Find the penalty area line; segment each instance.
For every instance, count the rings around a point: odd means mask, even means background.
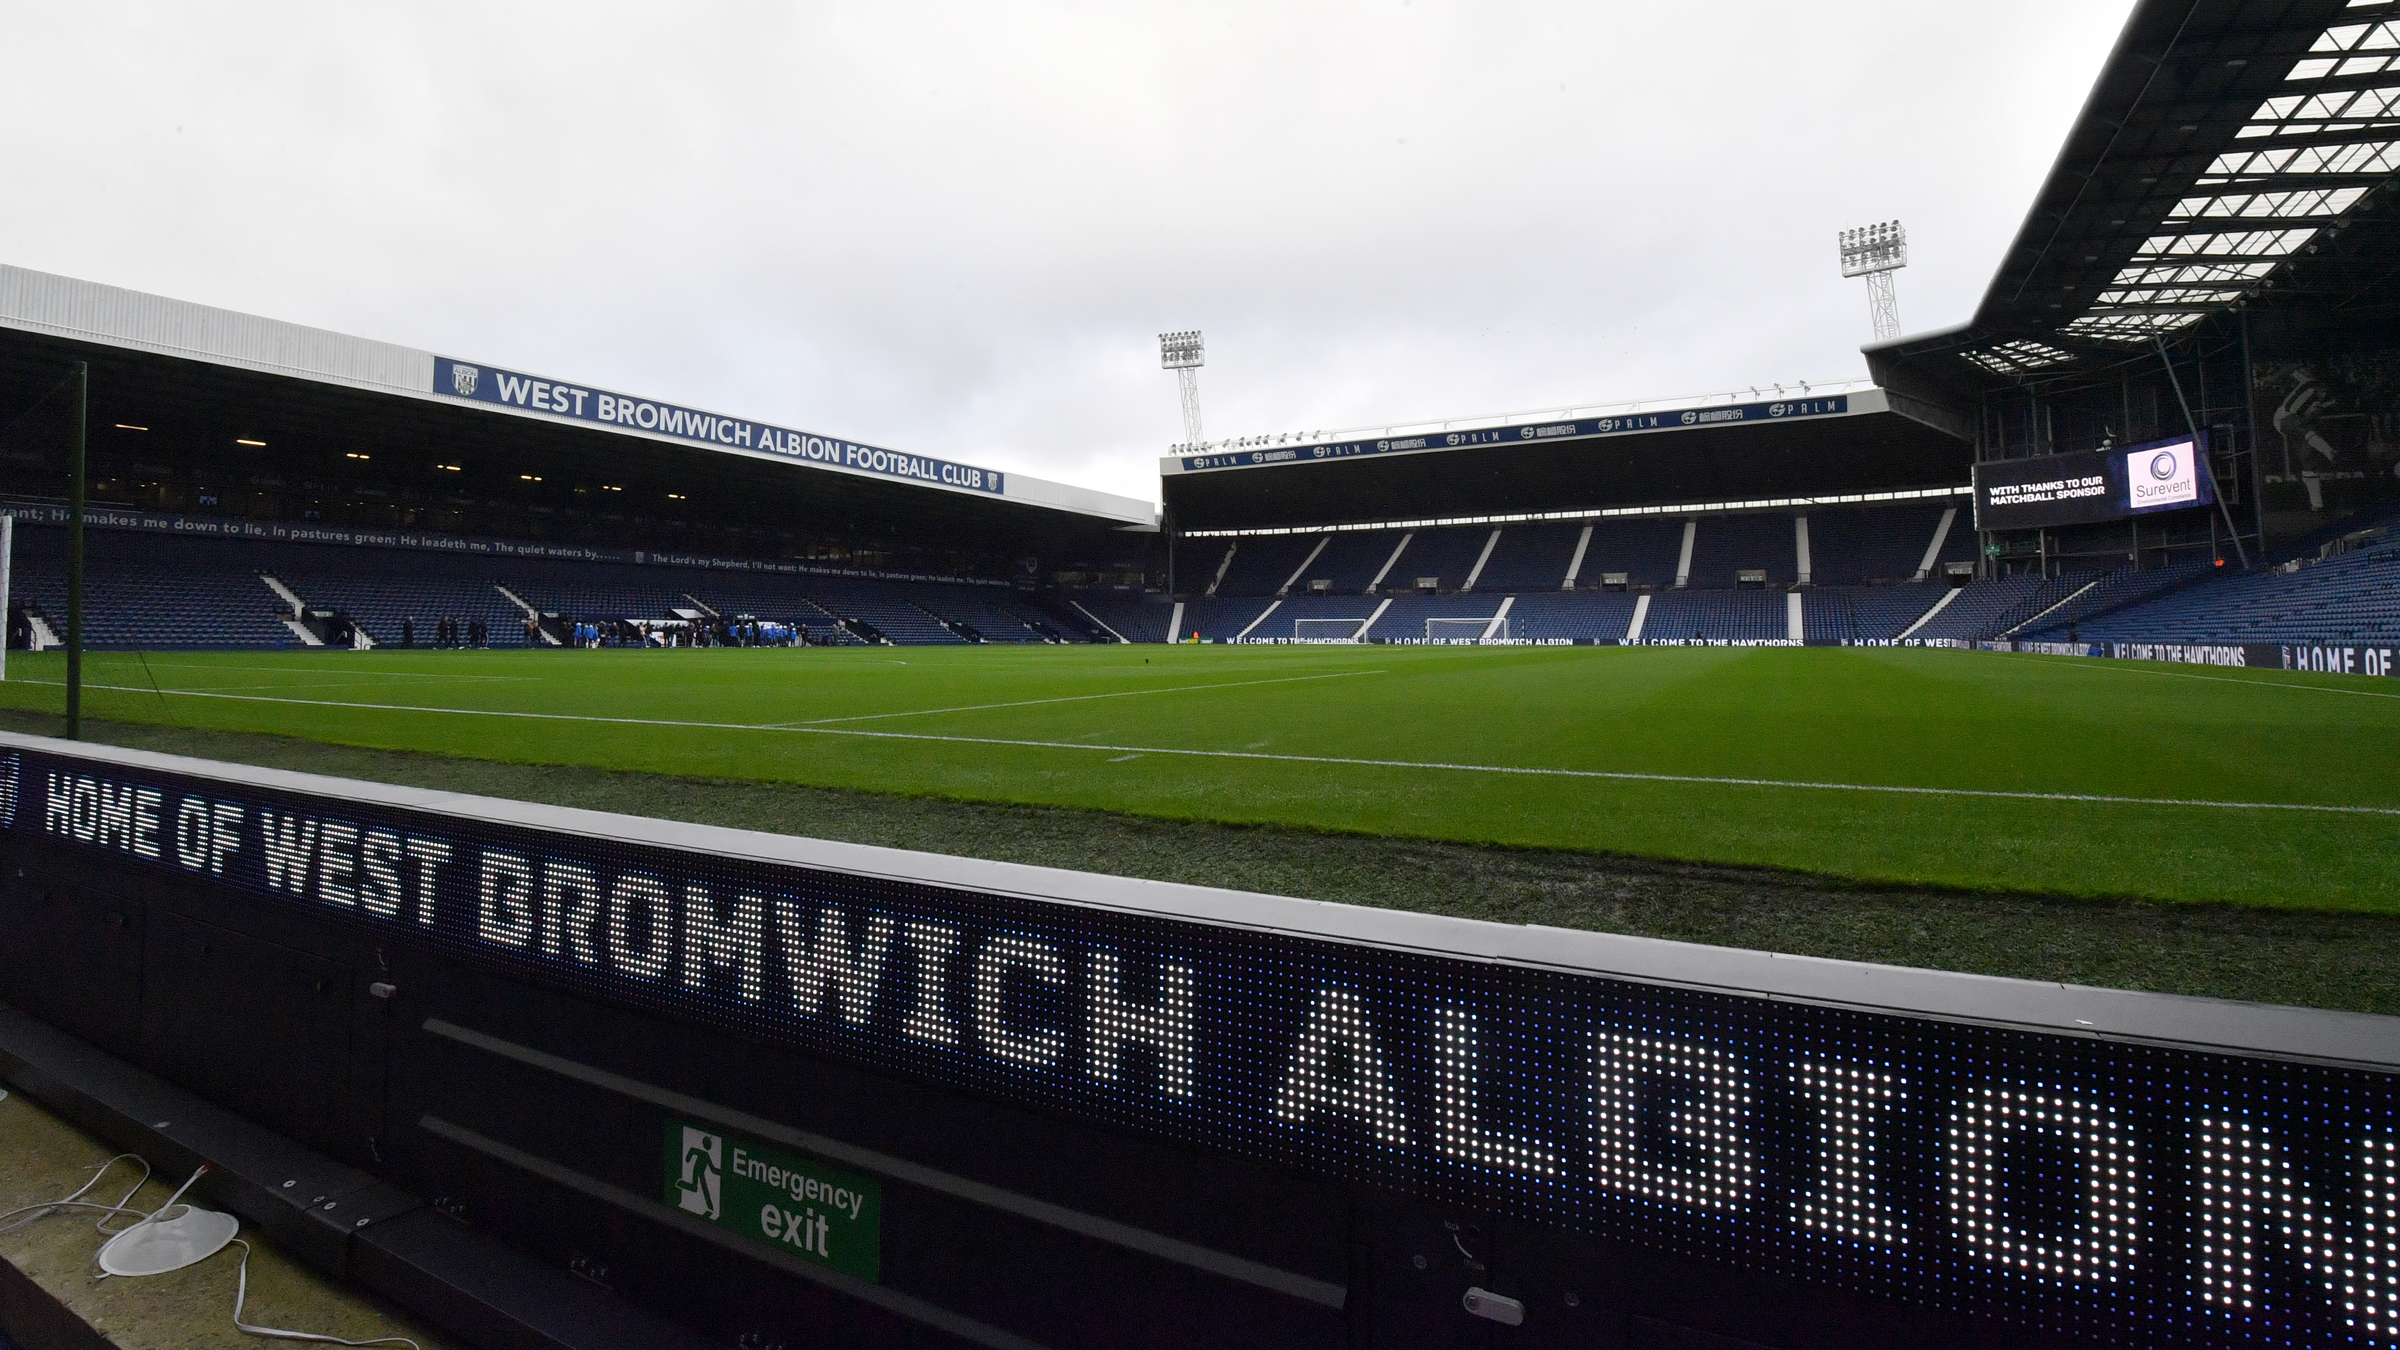
[[[1494,775],[1814,791],[2160,807],[2274,811],[2400,817],[2400,807],[2238,801],[1850,783],[1378,759],[1362,757],[1294,755],[1245,750],[1214,750],[973,736],[829,726],[757,724],[355,702],[86,683],[86,688],[135,693],[320,707],[593,724],[759,732],[1006,747],[1488,774]],[[19,683],[57,685],[60,681],[40,680]]]

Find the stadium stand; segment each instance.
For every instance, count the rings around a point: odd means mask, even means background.
[[[1983,640],[2016,619],[2031,616],[2095,579],[2088,575],[2051,578],[2019,577],[1976,583],[1960,589],[1955,599],[1905,635],[1920,640]]]
[[[1467,595],[1432,595],[1410,594],[1391,597],[1391,603],[1367,634],[1371,638],[1395,641],[1423,641],[1426,635],[1425,619],[1433,618],[1490,619],[1506,597],[1498,594],[1475,593]]]
[[[2295,562],[2278,569],[2227,576],[2177,590],[2081,624],[2084,641],[2287,642],[2400,642],[2400,548],[2385,546],[2315,562]]]
[[[1189,634],[1191,626],[1187,621],[1183,634],[1171,633],[1169,625],[1174,616],[1174,605],[1164,598],[1145,599],[1122,596],[1076,596],[1068,602],[1089,612],[1090,616],[1127,641],[1135,643],[1169,642]]]
[[[1239,538],[1230,566],[1214,592],[1220,596],[1274,596],[1331,535],[1320,533],[1300,535]]]
[[[2088,589],[2072,594],[2055,608],[1996,635],[2022,640],[2047,641],[2065,640],[2095,618],[2142,604],[2170,592],[2208,580],[2220,570],[2212,559],[2198,559],[2151,569],[2125,567],[2105,574]]]
[[[1715,515],[1699,519],[1694,530],[1691,569],[1686,585],[1694,590],[1736,587],[1739,572],[1746,570],[1764,571],[1767,584],[1787,585],[1796,579],[1796,533],[1793,516],[1784,513]]]
[[[1616,642],[1625,637],[1639,597],[1629,592],[1596,591],[1592,592],[1530,593],[1519,596],[1510,613],[1519,637],[1536,641],[1573,641]]]
[[[1900,505],[1815,511],[1808,516],[1812,561],[1811,583],[1818,586],[1844,586],[1905,581],[1915,578],[1945,514],[1943,506]],[[1938,562],[1958,556],[1971,560],[1975,538],[1966,512],[1962,510],[1954,518]]]
[[[1788,633],[1787,600],[1782,590],[1705,590],[1661,591],[1653,597],[1643,632],[1644,641],[1692,640],[1731,641],[1784,639]]]
[[[397,646],[402,640],[404,620],[414,620],[414,645],[434,646],[435,623],[443,617],[485,622],[493,645],[516,646],[523,642],[523,613],[495,587],[494,558],[410,554],[403,560],[388,551],[328,545],[287,545],[279,547],[274,574],[314,608],[344,611],[380,645]]]
[[[1600,520],[1594,523],[1593,537],[1578,578],[1578,589],[1601,587],[1607,574],[1626,573],[1628,586],[1668,587],[1674,583],[1684,530],[1682,519],[1654,518]]]
[[[1272,597],[1198,597],[1188,602],[1182,626],[1186,632],[1197,631],[1204,642],[1233,641],[1264,619],[1271,620],[1270,607],[1280,609],[1280,603]],[[1253,636],[1269,636],[1272,631],[1261,626],[1261,631]],[[1290,631],[1287,624],[1282,631],[1287,637]]]
[[[1582,523],[1508,524],[1477,582],[1477,592],[1515,592],[1552,591],[1560,589],[1583,528]]]
[[[773,573],[709,572],[691,576],[692,592],[726,616],[747,615],[808,628],[810,641],[847,646],[861,640],[838,625],[836,616],[807,598],[799,589],[807,577]]]
[[[1474,526],[1419,531],[1383,582],[1385,592],[1416,591],[1420,578],[1437,578],[1436,590],[1447,592],[1459,590],[1467,581],[1493,532],[1492,527]]]
[[[1291,639],[1297,636],[1332,638],[1350,636],[1336,627],[1309,634],[1300,634],[1294,624],[1302,620],[1354,621],[1362,624],[1384,604],[1379,597],[1359,595],[1307,595],[1296,591],[1285,598],[1273,617],[1250,635],[1254,639]]]
[[[659,570],[616,564],[546,562],[532,566],[507,565],[502,569],[502,584],[545,613],[569,616],[580,621],[670,618],[678,611],[698,613],[717,608],[699,600],[686,589],[687,581],[700,581],[706,574],[663,573]]]
[[[2054,575],[1977,580],[1953,593],[1941,579],[1860,584],[1918,572],[1946,508],[1910,505],[1815,510],[1808,516],[1813,585],[1792,587],[1798,563],[1791,513],[1695,516],[1690,584],[1672,586],[1687,521],[1664,517],[1596,520],[1574,590],[1558,590],[1584,525],[1570,521],[1505,525],[1485,558],[1494,526],[1244,537],[1221,595],[1185,594],[1180,630],[1170,633],[1177,597],[1112,589],[1029,593],[995,584],[544,559],[311,543],[205,539],[106,529],[90,532],[89,644],[97,649],[306,646],[277,582],[318,615],[343,614],[378,645],[398,645],[404,620],[413,618],[416,644],[429,647],[439,618],[485,623],[492,646],[521,644],[523,613],[508,596],[575,619],[666,618],[681,610],[806,626],[813,641],[921,644],[1166,641],[1199,633],[1204,641],[1291,640],[1296,619],[1375,617],[1368,640],[1423,641],[1425,618],[1490,618],[1507,599],[1514,638],[1535,641],[1622,641],[1643,592],[1649,592],[1644,640],[1760,641],[1790,638],[1789,593],[1799,594],[1805,641],[1969,640],[2381,642],[2400,635],[2384,533],[2349,518],[2302,540],[2282,567],[2243,573],[2204,556],[2142,567],[2070,557]],[[19,531],[14,604],[64,629],[63,530],[30,523]],[[1936,553],[1937,565],[1977,547],[1961,514]],[[1766,573],[1764,587],[1736,584],[1750,567]],[[1418,577],[1439,577],[1437,594],[1418,593]],[[1608,589],[1609,574],[1627,573],[1623,589]],[[1393,562],[1374,595],[1366,584]],[[1482,558],[1473,592],[1460,591]]]
[[[908,598],[937,617],[970,629],[976,639],[988,643],[1044,643],[1063,640],[1065,636],[1048,616],[1030,613],[1016,603],[1012,593],[999,587],[977,587],[955,584],[931,583],[914,585]]]
[[[84,613],[86,646],[96,649],[236,649],[297,647],[304,644],[280,619],[290,609],[260,579],[276,562],[271,546],[94,531],[86,537],[88,575]],[[63,635],[67,610],[67,577],[64,530],[34,529],[19,530],[12,574],[11,606],[39,611]]]
[[[1880,642],[1895,639],[1952,589],[1938,584],[1904,584],[1883,586],[1810,587],[1803,591],[1805,639],[1812,641],[1845,642]]]
[[[909,584],[870,578],[810,576],[798,580],[801,590],[822,609],[843,619],[866,625],[892,643],[906,645],[964,645],[970,640],[946,628],[939,617],[914,601]]]
[[[1362,594],[1393,557],[1393,552],[1407,533],[1402,531],[1335,532],[1326,537],[1326,545],[1291,587],[1293,595],[1311,593],[1314,582],[1325,581],[1329,594]]]

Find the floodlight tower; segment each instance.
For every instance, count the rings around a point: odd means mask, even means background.
[[[1897,220],[1839,232],[1841,271],[1845,277],[1866,276],[1875,339],[1881,343],[1901,336],[1892,273],[1908,265],[1905,231]]]
[[[1196,372],[1204,363],[1204,345],[1201,332],[1196,330],[1160,334],[1162,368],[1177,371],[1186,446],[1198,447],[1203,437],[1201,414],[1197,391]]]

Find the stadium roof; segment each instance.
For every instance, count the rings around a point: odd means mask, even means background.
[[[2400,3],[2393,0],[2142,0],[2131,17],[1973,318],[1965,324],[1869,347],[1870,368],[1886,386],[1932,397],[2118,363],[2212,316],[2240,306],[2254,335],[2323,341],[2400,332],[2400,193]]]
[[[1884,390],[1855,379],[1755,387],[1716,394],[1419,423],[1349,432],[1294,433],[1221,441],[1162,460],[1162,491],[1171,528],[1179,533],[1253,530],[1431,519],[1545,517],[1654,506],[1728,501],[1814,500],[1851,494],[1954,487],[1968,480],[1971,459],[1963,427],[1935,428],[1930,408],[1904,416]]]
[[[831,510],[916,520],[928,529],[972,519],[987,530],[1014,522],[1040,533],[1042,517],[1072,528],[1151,528],[1156,510],[1145,501],[738,418],[327,331],[0,264],[0,378],[33,394],[55,381],[61,358],[83,356],[95,363],[95,398],[167,404],[212,422],[351,435],[435,445],[475,444],[558,461],[604,457],[726,485],[728,492],[781,492]]]

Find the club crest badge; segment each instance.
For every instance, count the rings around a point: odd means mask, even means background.
[[[475,393],[480,373],[479,368],[468,365],[453,363],[451,372],[454,392],[461,397],[471,397]]]

